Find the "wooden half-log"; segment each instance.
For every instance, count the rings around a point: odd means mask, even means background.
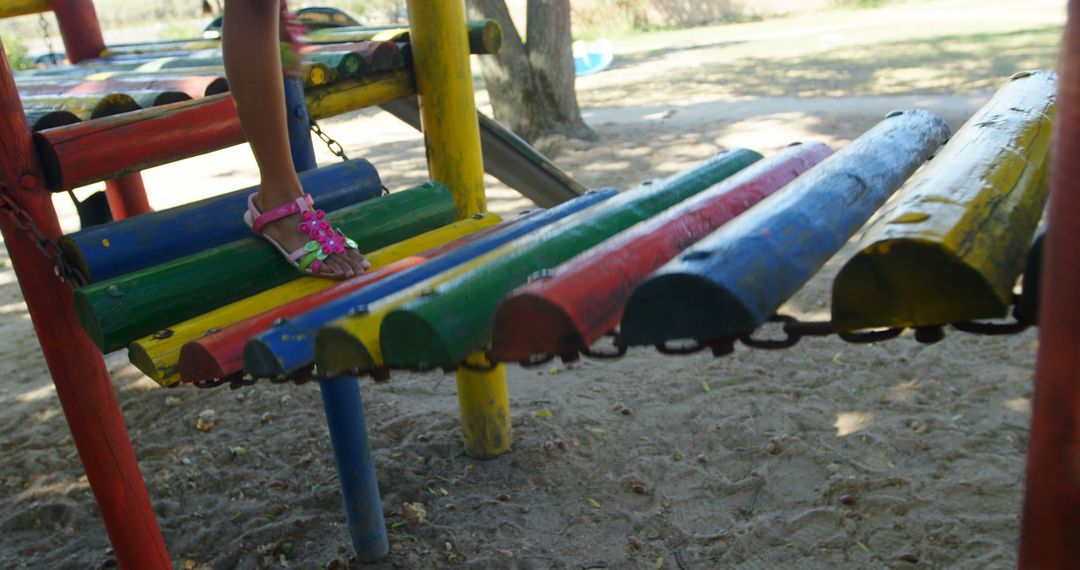
[[[223,94],[192,101],[138,111],[100,120],[47,130],[35,134],[35,142],[52,191],[62,191],[242,143],[245,139],[231,97]],[[310,116],[318,119],[375,105],[415,93],[415,85],[411,73],[398,71],[363,80],[348,80],[328,87],[309,90],[306,94]]]
[[[773,195],[688,249],[640,284],[627,302],[621,323],[622,340],[629,345],[652,344],[678,339],[706,340],[745,335],[757,328],[822,267],[910,175],[947,140],[950,131],[942,120],[929,112],[917,109],[891,112],[886,119],[860,137]]]
[[[368,40],[381,41],[392,41],[409,42],[409,30],[407,25],[391,25],[393,26],[328,28],[311,32],[308,36],[308,41],[313,44]],[[470,52],[474,54],[495,54],[501,49],[503,38],[501,26],[494,20],[472,20],[467,23]]]
[[[97,282],[133,272],[248,237],[251,232],[241,218],[247,209],[247,197],[258,190],[258,185],[248,188],[112,223],[85,229],[62,237],[59,243],[68,262],[79,268],[90,282]],[[319,208],[328,211],[334,211],[380,195],[382,191],[381,180],[375,168],[364,159],[347,161],[300,173],[300,181],[305,191],[314,197]]]
[[[29,95],[22,98],[23,108],[27,113],[36,112],[67,111],[77,116],[80,120],[85,121],[134,111],[141,108],[140,104],[130,96],[119,92],[109,94],[64,94],[55,96],[47,95]]]
[[[568,218],[500,248],[484,257],[482,265],[435,288],[423,296],[399,307],[386,316],[379,333],[383,358],[389,367],[456,367],[470,352],[489,346],[491,339],[491,326],[497,305],[507,293],[526,282],[534,274],[540,275],[604,240],[716,184],[762,158],[761,154],[745,149],[735,149],[718,154],[706,162],[666,179],[648,183],[619,195],[590,210]],[[327,350],[334,350],[333,340],[351,336],[331,333],[324,335],[320,332],[319,345],[325,337]],[[351,317],[334,323],[332,328],[339,332],[352,333]],[[345,351],[352,344],[347,341],[340,348]]]
[[[319,327],[348,314],[359,307],[364,307],[369,334],[363,337],[367,343],[362,353],[354,352],[330,356],[336,359],[370,363],[357,368],[368,370],[381,365],[381,354],[378,347],[378,327],[387,310],[416,295],[432,284],[448,278],[462,267],[507,243],[610,198],[617,193],[613,190],[600,190],[567,202],[554,208],[527,217],[463,247],[385,281],[343,297],[274,327],[248,342],[244,350],[244,369],[253,374],[268,376],[293,372],[311,364],[317,358],[313,340]],[[333,363],[327,361],[326,366],[334,367]],[[328,373],[331,368],[320,368]]]
[[[81,121],[79,117],[69,111],[38,110],[25,112],[26,120],[32,131],[37,131],[67,125],[78,123]]]
[[[129,346],[129,360],[149,377],[162,385],[169,385],[180,381],[180,365],[181,349],[185,344],[201,339],[220,336],[216,331],[237,330],[236,325],[256,317],[279,312],[280,307],[298,299],[303,299],[331,288],[345,287],[352,283],[374,279],[390,270],[388,265],[397,265],[434,247],[496,223],[499,219],[490,213],[429,231],[365,254],[372,268],[363,275],[343,281],[314,277],[302,277],[216,309],[169,327],[172,334],[165,338],[152,335],[133,341]],[[234,341],[236,370],[202,379],[219,378],[240,370],[243,341],[260,329]],[[261,328],[266,329],[278,317],[274,317]]]
[[[221,306],[295,279],[298,273],[273,246],[260,238],[250,237],[160,265],[81,288],[76,291],[76,311],[84,328],[104,353],[127,346],[132,341]],[[455,210],[449,190],[442,183],[430,182],[417,187],[330,213],[326,219],[355,240],[363,251],[371,251],[452,222]]]
[[[103,74],[85,78],[63,79],[50,78],[46,79],[27,79],[18,83],[19,92],[26,95],[46,95],[127,93],[131,91],[185,92],[192,99],[227,92],[228,84],[224,76],[176,76],[170,77],[159,74],[148,75],[132,74]]]
[[[1046,202],[1050,144],[1057,85],[1056,74],[1048,72],[1027,72],[1015,75],[996,95],[971,117],[924,169],[914,176],[866,231],[858,246],[859,252],[845,264],[834,281],[832,296],[832,318],[835,328],[846,330],[875,327],[918,327],[1005,316],[1012,304],[1012,293]]]
[[[501,361],[524,360],[534,355],[574,353],[589,346],[618,325],[623,307],[636,285],[677,254],[785,185],[833,153],[827,145],[817,142],[793,145],[774,156],[758,162],[725,180],[646,221],[635,225],[590,249],[516,290],[501,302],[495,315],[492,336],[492,356]]]

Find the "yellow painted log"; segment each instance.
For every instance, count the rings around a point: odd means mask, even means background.
[[[297,299],[325,289],[336,283],[332,280],[314,277],[301,277],[293,281],[215,310],[171,327],[172,334],[166,338],[145,337],[133,342],[129,347],[129,360],[145,374],[162,385],[170,385],[180,381],[179,368],[180,349],[185,343],[203,336],[212,330],[219,329],[254,316]],[[367,254],[367,258],[375,269],[412,255],[418,254],[498,223],[500,218],[492,214],[485,215],[460,221],[425,233]]]
[[[866,231],[858,253],[843,268],[834,282],[832,306],[834,325],[845,330],[886,326],[928,326],[968,320],[1004,316],[1011,303],[1012,289],[1024,265],[1026,253],[1047,198],[1047,176],[1057,78],[1054,73],[1037,71],[1017,74],[962,127],[926,168],[911,179],[899,193],[896,200]]]
[[[496,457],[508,451],[512,440],[509,403],[505,365],[500,363],[492,368],[484,353],[476,352],[466,358],[465,365],[459,368],[456,375],[459,403],[466,454],[475,459],[488,459]]]
[[[367,313],[342,318],[330,323],[318,331],[315,342],[316,364],[319,370],[328,375],[338,374],[355,369],[362,373],[384,366],[380,342],[380,327],[387,314],[399,306],[435,288],[439,285],[491,262],[515,246],[511,242],[459,265],[367,306]]]
[[[417,90],[420,97],[421,113],[430,178],[444,183],[451,189],[458,209],[458,219],[463,219],[472,214],[486,211],[479,130],[474,94],[463,0],[407,0],[410,19],[410,34]]]
[[[51,5],[51,0],[6,0],[0,3],[0,18],[8,18],[39,13],[48,12],[52,10]]]
[[[394,71],[369,78],[341,81],[327,86],[306,90],[306,98],[309,114],[316,119],[342,114],[387,102],[416,93],[416,88],[412,73],[408,71]],[[447,183],[453,193],[457,191]]]

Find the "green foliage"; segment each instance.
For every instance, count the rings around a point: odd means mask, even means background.
[[[34,67],[33,60],[28,55],[28,48],[17,35],[4,31],[0,31],[0,40],[3,44],[9,63],[14,70],[19,70],[30,69]]]

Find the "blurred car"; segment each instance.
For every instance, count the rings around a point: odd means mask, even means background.
[[[310,30],[315,30],[338,27],[361,26],[362,22],[345,12],[337,8],[317,6],[311,6],[298,9],[293,12],[299,22]],[[208,39],[219,39],[222,25],[222,17],[219,16],[209,23],[204,29],[202,36]]]

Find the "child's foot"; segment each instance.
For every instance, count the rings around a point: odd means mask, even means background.
[[[306,195],[301,199],[291,199],[282,203],[263,203],[261,192],[252,196],[249,202],[249,222],[257,235],[261,235],[277,247],[285,257],[302,271],[314,275],[337,279],[346,279],[360,274],[370,268],[370,264],[356,248],[356,244],[323,221],[322,211],[313,209],[311,198]]]

